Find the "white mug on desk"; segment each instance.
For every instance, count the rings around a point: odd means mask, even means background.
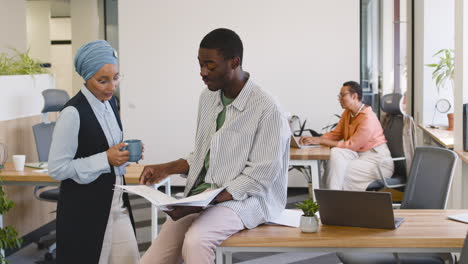
[[[16,171],[24,171],[25,160],[26,156],[24,155],[13,155],[13,160],[14,166]]]

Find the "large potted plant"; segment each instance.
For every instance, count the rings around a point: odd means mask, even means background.
[[[319,222],[318,218],[316,214],[318,211],[319,207],[318,203],[310,199],[305,200],[305,201],[297,203],[296,206],[297,208],[302,210],[303,211],[303,215],[301,216],[300,223],[300,228],[302,232],[318,232]]]
[[[436,63],[429,64],[425,65],[434,69],[432,73],[432,79],[435,81],[439,98],[436,103],[434,112],[433,121],[434,123],[435,111],[442,113],[447,113],[448,121],[448,129],[453,131],[453,114],[451,110],[453,103],[454,72],[454,49],[441,49],[432,56],[437,58]],[[440,96],[442,92],[444,95]]]
[[[5,227],[2,225],[0,228],[0,252],[1,250],[0,259],[0,263],[8,263],[4,256],[4,249],[10,249],[17,248],[21,246],[22,240],[17,238],[18,234],[15,228],[9,226]],[[3,215],[9,211],[14,205],[13,201],[9,200],[6,196],[2,186],[0,183],[0,214]],[[7,158],[7,150],[6,144],[0,143],[0,172],[3,168],[3,166]],[[1,183],[1,177],[0,180]]]
[[[24,53],[14,49],[12,54],[0,53],[0,89],[1,93],[0,100],[0,121],[9,120],[36,115],[41,112],[43,105],[43,99],[41,93],[44,89],[55,88],[55,82],[53,76],[49,73],[48,69],[43,67],[45,65],[30,57],[29,50]]]

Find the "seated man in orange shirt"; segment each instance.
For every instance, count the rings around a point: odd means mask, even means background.
[[[303,137],[299,140],[301,144],[320,144],[332,147],[331,152],[330,159],[327,166],[325,176],[325,187],[331,189],[364,191],[370,183],[379,178],[377,169],[378,163],[387,159],[380,168],[385,178],[392,176],[394,168],[393,163],[390,159],[391,157],[381,125],[377,117],[370,107],[365,105],[362,101],[362,89],[358,83],[353,81],[349,81],[344,83],[338,96],[341,107],[345,109],[335,129],[327,133],[320,137]]]

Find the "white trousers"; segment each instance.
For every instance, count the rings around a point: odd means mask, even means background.
[[[348,149],[335,147],[331,149],[330,159],[327,164],[325,175],[325,187],[329,189],[346,190],[365,191],[368,185],[375,180],[380,178],[377,169],[379,162],[392,158],[390,152],[386,144],[382,144],[366,152],[356,152]],[[392,176],[394,169],[393,161],[389,160],[384,162],[380,167],[384,177],[388,178]]]
[[[99,264],[138,264],[140,257],[137,241],[135,235],[130,219],[129,214],[127,209],[123,207],[122,192],[117,190],[116,189],[113,196],[112,203],[101,252]],[[122,177],[116,177],[116,184],[122,184]]]
[[[176,221],[169,219],[165,222],[157,238],[141,259],[141,264],[178,264],[184,262],[187,264],[207,264],[214,263],[215,257],[215,249],[226,239],[244,228],[242,221],[232,209],[218,205],[209,208],[198,214],[192,214],[180,219]]]

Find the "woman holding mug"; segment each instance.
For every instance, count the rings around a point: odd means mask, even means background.
[[[332,147],[329,162],[328,160],[325,176],[325,187],[329,189],[348,190],[364,191],[370,183],[379,178],[377,168],[380,162],[383,162],[381,169],[385,177],[391,177],[393,173],[394,167],[390,152],[387,146],[385,137],[380,123],[377,117],[370,107],[365,105],[362,101],[362,88],[357,82],[349,81],[343,84],[338,97],[341,106],[344,110],[338,123],[335,129],[327,133],[320,137],[302,137],[299,142],[305,145],[316,144],[320,144]]]
[[[130,264],[139,262],[139,255],[130,205],[127,194],[114,190],[114,184],[125,184],[124,174],[129,155],[128,151],[121,151],[127,145],[123,142],[122,125],[113,93],[120,80],[118,60],[115,50],[104,40],[98,40],[84,45],[78,50],[74,61],[75,69],[85,82],[80,91],[67,102],[58,119],[54,131],[49,158],[49,172],[52,178],[61,181],[59,201],[57,207],[57,263],[62,264],[84,263],[115,264]]]

